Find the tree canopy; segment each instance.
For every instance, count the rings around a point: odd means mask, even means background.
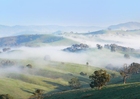
[[[76,78],[73,78],[68,82],[71,88],[72,87],[74,89],[80,88],[81,85],[79,79],[75,77]]]
[[[97,87],[99,89],[103,88],[101,87],[107,84],[106,83],[110,81],[110,76],[106,71],[101,69],[101,70],[96,71],[91,75],[89,77],[92,81],[90,84],[91,89],[92,88]]]

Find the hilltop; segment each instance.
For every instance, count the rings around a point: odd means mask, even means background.
[[[112,25],[108,27],[108,29],[113,30],[135,30],[140,29],[140,23],[138,22],[126,22],[128,23],[123,23],[115,25]]]

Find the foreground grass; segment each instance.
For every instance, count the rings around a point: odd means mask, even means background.
[[[54,94],[46,95],[44,99],[140,99],[140,83],[138,82],[134,83],[130,83],[123,85],[125,84],[120,84],[110,85],[105,87],[101,90],[91,89],[87,88],[89,89],[82,89],[69,91],[56,93]]]

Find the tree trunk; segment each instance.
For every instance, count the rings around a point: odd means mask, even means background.
[[[127,76],[124,76],[123,78],[123,82],[125,85],[126,81]]]
[[[99,90],[103,87],[99,86],[98,89]]]

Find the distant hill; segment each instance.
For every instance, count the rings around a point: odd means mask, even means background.
[[[136,22],[126,22],[128,23],[123,23],[115,25],[112,25],[107,28],[110,30],[133,30],[140,29],[140,23]]]
[[[85,35],[92,35],[90,34],[94,35],[103,34],[107,33],[107,30],[100,30],[96,31],[83,34]]]
[[[7,36],[19,35],[30,34],[48,34],[53,33],[58,31],[65,32],[71,32],[84,33],[90,31],[96,31],[104,28],[100,27],[92,26],[66,26],[50,25],[37,25],[23,26],[19,25],[11,26],[0,25],[0,35],[1,33],[0,37]]]
[[[58,42],[57,45],[60,41],[60,43],[63,43],[64,40],[65,44],[67,42],[71,44],[71,43],[75,41],[69,40],[61,36],[56,36],[47,34],[46,36],[46,34],[42,35],[44,34],[37,35],[39,34],[33,35],[33,34],[31,35],[24,35],[14,36],[4,37],[0,38],[0,47],[6,47],[21,46],[28,46],[32,47],[35,46],[33,47],[41,46],[43,44],[48,44],[56,42]]]

